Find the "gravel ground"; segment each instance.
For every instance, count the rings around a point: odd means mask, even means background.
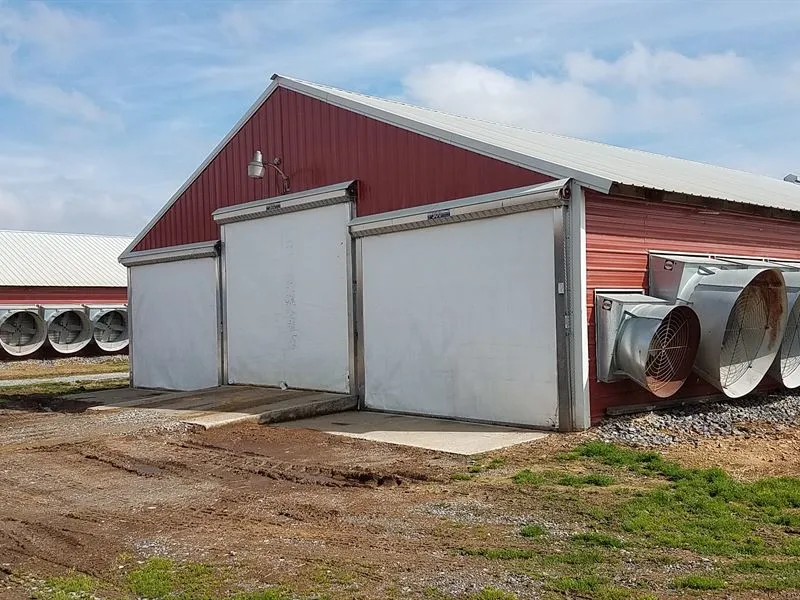
[[[40,359],[12,360],[0,360],[0,371],[14,369],[16,369],[23,365],[26,367],[46,369],[58,366],[74,364],[76,365],[105,363],[115,361],[124,361],[128,359],[128,354],[106,354],[108,355],[94,356],[59,357]]]
[[[665,446],[677,443],[697,441],[716,437],[739,436],[752,436],[752,425],[792,426],[800,424],[800,396],[775,394],[760,396],[749,396],[741,399],[701,404],[694,406],[606,420],[597,428],[596,433],[601,440],[645,447]]]

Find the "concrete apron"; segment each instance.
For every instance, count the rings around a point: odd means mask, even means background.
[[[416,447],[460,455],[474,455],[544,438],[549,434],[529,430],[429,418],[360,411],[328,415],[282,424],[285,428],[305,428],[322,431],[326,433],[380,442]]]
[[[118,410],[127,408],[156,410],[174,416],[177,421],[205,429],[243,422],[275,423],[355,409],[357,405],[357,398],[343,394],[248,386],[224,386],[195,392],[172,392],[129,388],[91,392],[67,396],[69,400],[92,404],[88,411]]]

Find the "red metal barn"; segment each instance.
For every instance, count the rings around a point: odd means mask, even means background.
[[[276,76],[270,86],[122,255],[131,290],[133,385],[191,390],[228,383],[289,387],[358,395],[363,408],[567,430],[586,428],[612,407],[663,402],[667,398],[716,395],[741,396],[759,387],[792,386],[800,351],[794,307],[800,287],[800,185],[697,163],[471,119]]]
[[[119,255],[132,240],[126,237],[17,231],[0,231],[0,358],[27,356],[41,349],[49,348],[61,354],[73,354],[92,344],[106,351],[119,351],[127,347],[127,285],[126,270],[116,261]]]

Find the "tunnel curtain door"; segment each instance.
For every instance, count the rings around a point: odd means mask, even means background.
[[[361,273],[363,322],[364,394],[368,409],[553,428],[558,426],[559,403],[554,230],[561,208],[544,208],[527,212],[421,228],[373,234],[363,230],[357,253]],[[448,209],[427,214],[428,222],[455,218]]]
[[[227,372],[228,383],[249,384],[350,393],[353,367],[351,245],[348,227],[353,208],[347,185],[288,196],[265,203],[252,203],[215,213],[215,219],[222,224]]]
[[[221,362],[219,331],[219,265],[216,251],[212,242],[208,247],[190,251],[185,258],[178,260],[174,257],[159,257],[169,260],[149,264],[129,265],[129,322],[131,337],[132,382],[134,387],[192,390],[214,387],[220,384]]]

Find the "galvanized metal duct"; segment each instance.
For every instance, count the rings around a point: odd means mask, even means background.
[[[778,356],[769,371],[769,375],[791,390],[800,386],[800,272],[794,271],[784,271],[783,273],[787,288],[787,297],[789,312]]]
[[[755,389],[770,368],[780,349],[787,317],[787,294],[783,275],[780,270],[772,268],[734,268],[730,269],[707,269],[694,280],[688,300],[700,319],[702,335],[694,369],[698,374],[728,396],[734,398],[744,396]]]
[[[597,345],[596,350],[598,380],[606,382],[618,381],[626,376],[659,398],[664,398],[674,395],[682,386],[691,373],[700,340],[700,324],[697,316],[689,306],[670,304],[663,300],[636,293],[599,293],[596,300]]]
[[[84,310],[55,308],[56,309],[44,309],[47,323],[47,338],[52,348],[62,354],[73,354],[80,351],[88,345],[92,339],[92,323]]]
[[[691,373],[700,338],[700,324],[696,315],[690,307],[650,304],[627,307],[628,317],[624,321],[618,334],[615,352],[615,361],[618,369],[659,398],[670,397],[678,391]]]
[[[10,355],[17,357],[27,356],[39,350],[45,342],[47,337],[47,326],[38,313],[31,309],[0,308],[0,348]]]
[[[90,308],[90,315],[92,319],[93,329],[93,337],[98,347],[105,352],[118,352],[125,349],[129,343],[129,338],[127,312],[126,308]]]

